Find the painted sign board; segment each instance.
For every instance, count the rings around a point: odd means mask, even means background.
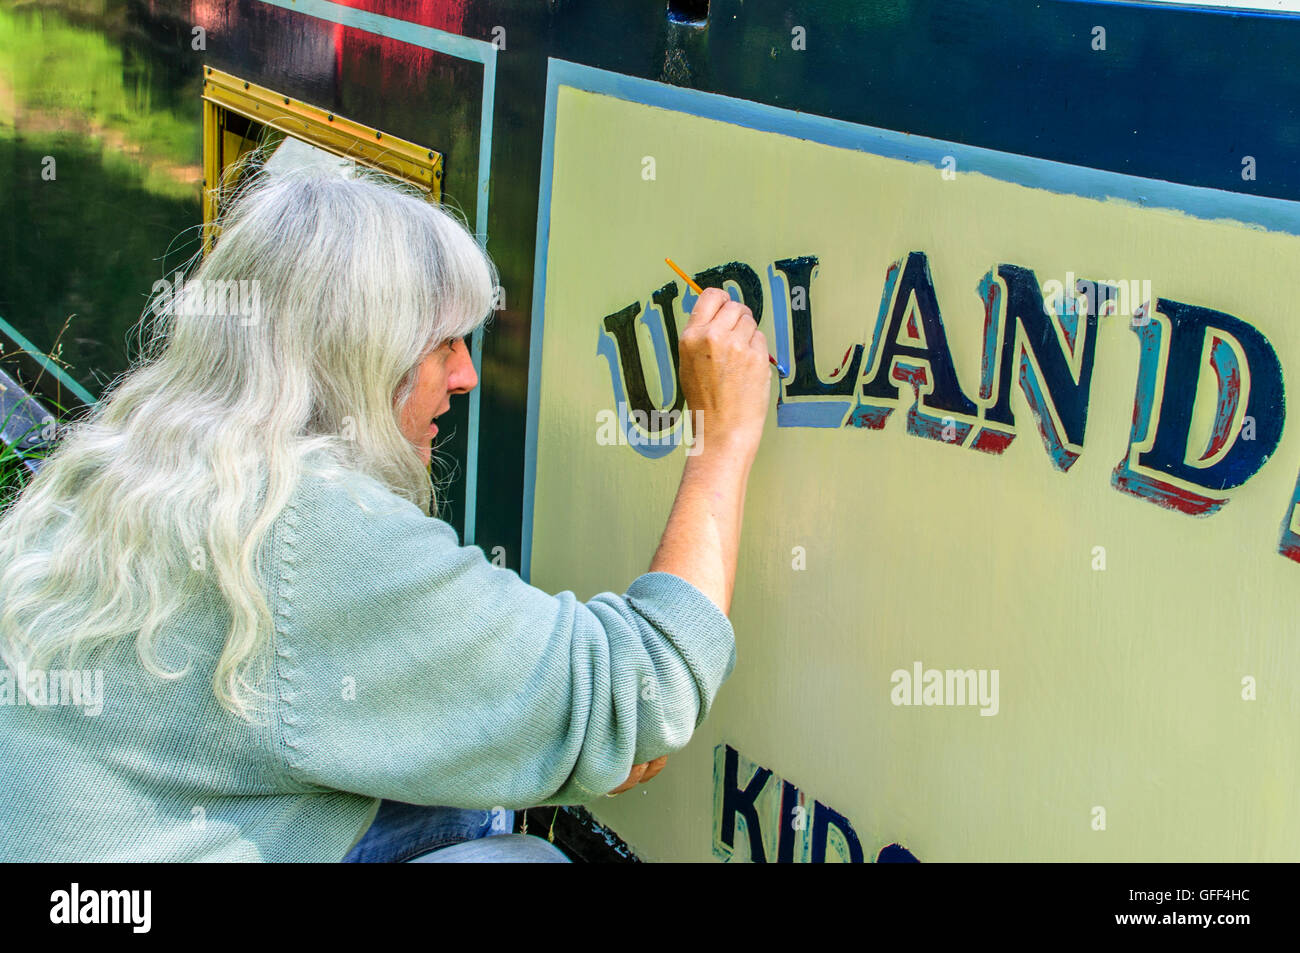
[[[653,783],[588,807],[647,860],[869,860],[898,843],[922,860],[1288,860],[1300,853],[1300,816],[1291,803],[1300,783],[1300,657],[1293,618],[1300,585],[1300,426],[1288,426],[1286,388],[1300,379],[1300,328],[1288,279],[1300,257],[1300,210],[1295,203],[1145,180],[844,123],[550,60],[531,361],[524,560],[532,584],[585,597],[623,587],[648,567],[693,439],[675,379],[676,337],[696,298],[662,262],[664,256],[750,305],[784,368],[749,487],[733,611],[738,665],[694,738]]]

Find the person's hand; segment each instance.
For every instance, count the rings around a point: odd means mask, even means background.
[[[634,765],[626,781],[606,796],[612,796],[623,792],[633,787],[637,784],[648,781],[657,775],[666,764],[667,756],[665,755],[651,762]]]
[[[692,421],[699,429],[695,437],[701,441],[701,453],[708,454],[714,446],[740,452],[752,459],[760,442],[770,400],[771,377],[766,340],[746,305],[733,301],[725,291],[717,288],[703,289],[681,334],[679,344],[680,378],[686,402],[697,415]]]

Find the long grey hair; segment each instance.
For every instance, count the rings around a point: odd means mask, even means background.
[[[264,166],[248,176],[221,220],[215,244],[185,282],[159,282],[142,319],[145,351],[85,417],[71,425],[35,477],[0,517],[0,655],[14,673],[47,669],[59,659],[74,667],[94,651],[133,634],[138,659],[154,676],[180,677],[161,666],[155,647],[162,626],[193,594],[196,568],[209,572],[230,610],[231,621],[211,688],[224,708],[250,721],[265,699],[262,660],[273,621],[258,579],[258,546],[298,484],[307,454],[322,449],[333,463],[367,474],[428,512],[434,492],[421,451],[403,436],[399,423],[422,360],[444,341],[469,334],[490,316],[498,279],[496,267],[460,219],[407,187],[377,173],[295,169],[273,172]],[[227,301],[213,309],[218,289]]]

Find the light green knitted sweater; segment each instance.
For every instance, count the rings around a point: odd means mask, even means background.
[[[263,545],[262,571],[276,625],[272,640],[271,710],[263,726],[245,724],[219,706],[210,690],[213,667],[223,642],[230,614],[211,585],[170,623],[159,654],[170,669],[192,662],[190,674],[172,682],[142,670],[128,638],[95,665],[103,672],[102,709],[56,703],[52,688],[43,707],[18,703],[9,669],[0,671],[0,861],[339,861],[367,829],[382,797],[410,803],[491,809],[588,802],[624,782],[632,766],[684,748],[735,664],[734,634],[728,618],[700,591],[676,575],[649,572],[635,579],[622,597],[607,591],[584,603],[568,591],[551,596],[490,563],[478,547],[461,547],[453,529],[365,476],[339,481],[309,473]]]

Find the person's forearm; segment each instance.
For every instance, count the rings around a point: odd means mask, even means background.
[[[752,461],[752,453],[715,444],[697,455],[687,457],[681,483],[661,541],[649,570],[666,572],[681,576],[714,601],[724,613],[728,614],[734,588],[746,486]]]

